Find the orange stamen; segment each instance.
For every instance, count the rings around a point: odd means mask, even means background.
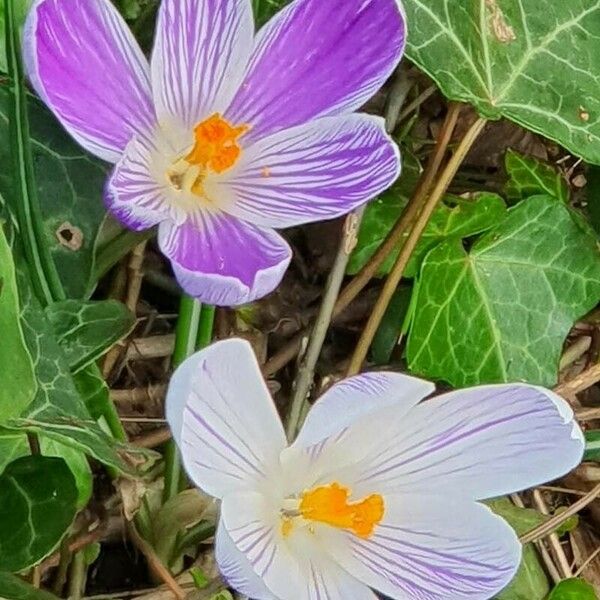
[[[217,112],[197,125],[194,130],[195,138],[195,146],[185,158],[185,161],[192,165],[199,165],[203,171],[208,169],[217,173],[221,173],[234,166],[241,155],[242,150],[236,141],[251,128],[247,125],[233,126]]]
[[[302,494],[299,511],[304,519],[325,523],[331,526],[352,531],[359,537],[366,538],[371,536],[376,525],[380,523],[384,515],[384,504],[383,497],[378,494],[372,494],[361,501],[350,503],[348,499],[350,495],[350,490],[336,483],[315,488]]]

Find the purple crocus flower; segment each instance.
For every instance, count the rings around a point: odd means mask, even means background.
[[[289,445],[249,343],[234,339],[215,344],[186,360],[173,375],[167,398],[167,415],[190,478],[205,492],[223,501],[216,539],[216,556],[220,569],[233,588],[255,600],[377,600],[370,587],[395,600],[485,600],[496,595],[512,579],[520,563],[521,546],[512,528],[479,501],[531,487],[561,476],[581,462],[584,437],[567,402],[548,389],[524,384],[490,385],[455,391],[422,401],[435,390],[432,383],[397,373],[386,372],[362,374],[334,385],[314,404],[296,440]]]
[[[149,64],[130,31],[109,0],[36,0],[27,20],[24,36],[24,52],[31,83],[68,131],[88,151],[116,165],[104,192],[108,209],[127,228],[138,231],[158,225],[158,242],[186,293],[212,304],[237,305],[264,296],[278,285],[291,259],[291,249],[274,229],[340,216],[365,203],[390,185],[399,174],[399,153],[379,118],[353,113],[380,87],[402,57],[405,41],[405,21],[399,0],[295,0],[255,35],[251,0],[163,0],[158,19],[155,45]]]

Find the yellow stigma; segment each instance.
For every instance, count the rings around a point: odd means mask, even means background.
[[[335,482],[328,485],[320,486],[305,492],[301,495],[297,511],[288,511],[282,518],[282,533],[286,538],[293,530],[293,520],[289,515],[301,517],[306,522],[320,522],[334,527],[351,531],[361,538],[368,538],[372,535],[375,528],[382,520],[385,512],[383,497],[379,494],[373,494],[358,502],[349,502],[350,490]],[[313,528],[310,524],[309,530]]]
[[[186,156],[175,161],[167,174],[168,179],[176,189],[191,192],[199,196],[203,195],[203,180],[208,172],[223,173],[235,165],[243,152],[237,140],[251,128],[247,125],[233,126],[217,112],[197,125],[194,130],[194,146]]]

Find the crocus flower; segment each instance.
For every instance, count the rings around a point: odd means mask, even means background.
[[[221,515],[216,537],[216,557],[222,573],[233,588],[255,600],[377,600],[372,588],[396,600],[474,600],[491,598],[511,580],[519,564],[522,549],[512,528],[479,501],[530,487],[562,475],[581,461],[584,439],[568,404],[550,390],[523,384],[481,386],[449,393],[422,402],[435,388],[430,382],[395,373],[368,373],[342,381],[325,393],[312,408],[297,439],[289,445],[249,344],[235,339],[216,344],[188,359],[175,373],[168,393],[166,413],[189,475],[199,488],[221,500]]]
[[[210,304],[233,305],[247,302],[271,292],[279,283],[292,257],[289,245],[273,230],[343,215],[385,190],[399,174],[399,151],[384,130],[382,119],[354,113],[384,82],[401,58],[405,42],[405,24],[399,0],[295,0],[256,34],[250,0],[162,0],[153,52],[149,63],[110,0],[35,0],[24,30],[24,54],[28,72],[35,89],[73,137],[90,152],[116,165],[105,190],[106,207],[124,226],[136,231],[158,226],[158,242],[184,290]]]

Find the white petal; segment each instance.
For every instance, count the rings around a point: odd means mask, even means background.
[[[293,532],[285,539],[280,531],[279,509],[280,503],[274,494],[262,494],[250,492],[228,496],[222,502],[222,524],[239,554],[222,552],[219,564],[226,578],[232,572],[243,587],[236,589],[253,597],[251,592],[260,591],[258,581],[262,581],[273,596],[281,600],[376,600],[375,596],[368,588],[345,571],[324,550],[318,539],[306,529]],[[253,571],[257,578],[252,577],[249,571]]]
[[[275,407],[269,395],[250,344],[237,338],[217,343],[187,359],[177,370],[171,380],[167,397],[167,416],[175,439],[179,444],[186,469],[194,483],[206,492],[220,498],[232,491],[252,488],[269,477],[270,472],[278,467],[279,454],[286,444],[285,435]]]
[[[261,579],[253,570],[246,556],[236,547],[225,526],[221,523],[217,530],[215,545],[215,557],[221,573],[227,584],[240,593],[254,600],[278,600],[275,596],[270,592]]]
[[[483,505],[451,496],[426,496],[419,493],[385,497],[385,517],[370,538],[364,539],[345,531],[330,528],[324,533],[330,550],[343,568],[368,585],[394,600],[486,600],[494,596],[510,582],[520,564],[521,546],[513,530],[500,518]]]
[[[584,447],[583,435],[573,418],[573,412],[565,401],[546,389],[522,384],[484,386],[453,392],[422,403],[398,419],[393,408],[386,409],[361,427],[357,427],[347,434],[337,452],[342,455],[346,447],[353,457],[362,456],[360,464],[348,464],[348,476],[353,480],[352,489],[359,493],[406,491],[427,493],[444,491],[479,499],[497,496],[521,490],[557,478],[575,467],[581,460]]]

